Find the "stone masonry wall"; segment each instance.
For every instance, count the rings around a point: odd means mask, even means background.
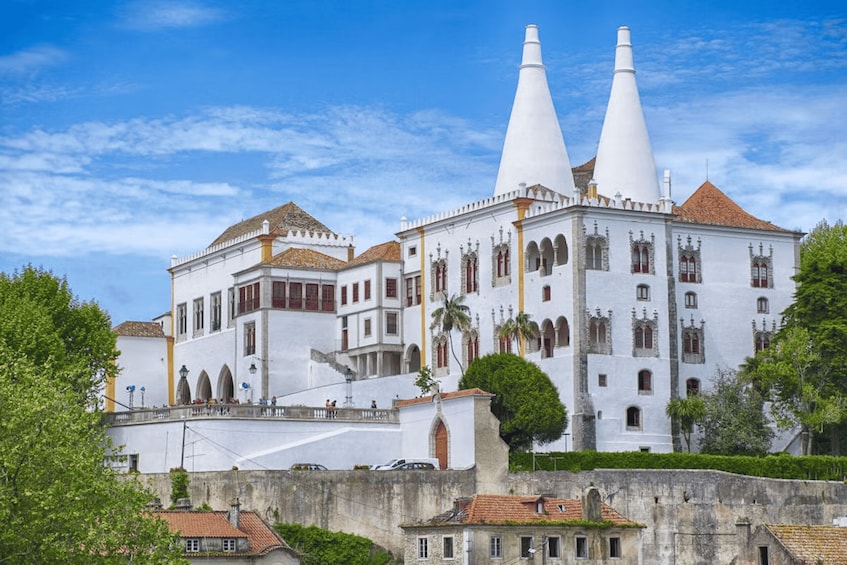
[[[737,554],[736,521],[746,517],[754,528],[762,523],[831,524],[834,517],[847,516],[847,485],[839,482],[778,480],[754,478],[713,471],[664,470],[598,470],[578,473],[548,472],[509,474],[503,478],[500,491],[491,494],[546,494],[567,498],[578,498],[587,486],[597,486],[604,501],[629,518],[647,525],[643,535],[643,564],[696,565],[730,564]],[[231,471],[190,474],[190,493],[195,507],[205,503],[216,509],[225,509],[237,497],[244,508],[257,511],[268,521],[294,522],[366,536],[401,557],[403,545],[400,523],[429,518],[450,508],[455,498],[475,494],[477,481],[474,470],[427,472],[422,480],[421,472],[345,471]],[[170,495],[170,480],[166,474],[143,476],[167,507]]]

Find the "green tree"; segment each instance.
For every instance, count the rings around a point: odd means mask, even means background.
[[[314,526],[306,526],[290,523],[276,523],[274,528],[293,548],[301,554],[301,565],[385,565],[391,562],[391,555],[385,550],[377,546],[369,539],[349,533],[328,531]]]
[[[797,284],[794,303],[784,311],[784,325],[771,342],[771,350],[776,345],[793,339],[788,333],[797,328],[807,330],[814,359],[804,370],[803,382],[817,382],[822,403],[814,402],[805,404],[815,416],[809,418],[809,424],[804,433],[804,449],[811,452],[811,444],[824,446],[828,443],[832,455],[840,455],[840,440],[847,432],[847,414],[838,411],[847,396],[847,228],[841,220],[831,226],[824,221],[814,228],[804,239],[800,249],[800,268],[794,279]],[[790,376],[783,371],[783,377],[795,382],[799,380],[799,375]]]
[[[422,395],[429,394],[433,389],[438,387],[439,381],[434,378],[431,368],[428,365],[424,365],[419,372],[414,385],[420,388]]]
[[[730,455],[762,455],[768,452],[773,435],[763,411],[764,400],[758,390],[741,379],[736,371],[718,369],[713,381],[712,392],[701,394],[705,412],[701,421],[702,435],[700,449],[701,453]]]
[[[82,305],[70,295],[66,283],[29,267],[20,275],[0,278],[0,452],[0,565],[57,563],[94,565],[132,562],[146,564],[185,563],[181,546],[163,521],[152,518],[143,510],[153,496],[135,479],[118,476],[105,462],[114,450],[102,424],[102,415],[91,401],[97,397],[94,389],[111,370],[104,364],[114,357],[114,339],[107,316],[91,304]],[[111,342],[112,353],[102,351]]]
[[[536,334],[531,319],[531,315],[524,312],[520,312],[513,318],[511,317],[504,322],[500,329],[500,336],[514,342],[518,351],[522,353],[523,349],[521,347],[522,342],[531,340],[536,338]]]
[[[432,320],[431,328],[447,334],[450,349],[451,353],[457,362],[463,375],[464,375],[464,369],[461,362],[456,355],[453,347],[452,338],[452,330],[456,329],[463,333],[471,327],[471,321],[470,310],[468,306],[464,304],[464,295],[454,295],[450,297],[445,296],[442,306],[432,312]]]
[[[495,395],[491,407],[492,412],[500,421],[500,435],[513,451],[521,451],[529,449],[534,441],[544,443],[551,442],[561,438],[567,427],[567,410],[560,400],[558,391],[547,375],[536,365],[510,353],[497,353],[480,357],[472,362],[459,384],[460,389],[479,388]]]
[[[692,396],[687,398],[672,398],[669,402],[666,408],[666,415],[678,422],[686,445],[687,450],[690,454],[691,448],[691,437],[695,424],[701,421],[705,415],[705,404],[703,400],[700,396]]]
[[[844,419],[847,401],[838,384],[831,378],[832,368],[824,362],[809,331],[802,327],[794,326],[781,331],[770,347],[760,352],[744,366],[743,374],[746,379],[754,383],[771,403],[771,413],[778,427],[784,429],[799,428],[801,432],[801,451],[804,456],[811,453],[812,431],[829,424],[836,424]]]
[[[116,336],[111,332],[109,316],[93,302],[81,302],[74,297],[66,281],[38,268],[28,266],[12,275],[0,274],[0,343],[28,358],[38,367],[50,362],[56,372],[56,378],[71,386],[83,402],[91,402],[96,399],[96,392],[106,379],[117,375],[116,361],[118,353],[116,349]]]

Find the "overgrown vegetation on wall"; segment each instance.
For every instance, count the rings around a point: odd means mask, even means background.
[[[709,455],[681,453],[604,452],[583,451],[579,452],[556,452],[544,454],[510,453],[510,472],[539,470],[552,471],[557,470],[574,472],[598,469],[693,469],[716,470],[757,477],[808,480],[834,480],[843,481],[847,476],[847,457],[771,455],[762,457]]]
[[[301,554],[301,565],[387,565],[392,562],[392,555],[384,549],[378,547],[369,539],[357,535],[340,532],[333,532],[313,526],[303,526],[299,524],[285,523],[275,523],[274,528],[288,544]]]

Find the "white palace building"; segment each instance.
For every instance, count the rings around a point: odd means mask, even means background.
[[[171,311],[152,322],[126,322],[117,327],[123,372],[106,390],[107,410],[115,412],[112,433],[143,470],[162,471],[192,456],[195,469],[284,467],[307,458],[339,469],[398,456],[438,456],[446,468],[470,465],[466,424],[443,408],[457,388],[462,369],[449,352],[449,339],[464,367],[478,356],[511,349],[536,364],[553,380],[569,413],[568,434],[542,450],[671,451],[680,443],[664,410],[669,400],[708,389],[717,368],[735,368],[769,341],[793,295],[801,235],[751,216],[707,180],[681,206],[673,203],[669,170],[659,180],[638,93],[629,28],[618,28],[614,78],[595,159],[572,169],[547,82],[536,25],[526,27],[516,94],[491,197],[430,217],[401,221],[396,238],[356,255],[353,238],[340,236],[292,202],[230,226],[203,251],[171,261],[172,297]],[[284,418],[237,419],[239,432],[223,432],[219,418],[202,431],[200,416],[248,409],[260,414],[306,407],[324,427],[284,432],[304,423]],[[404,401],[421,393],[413,384],[422,364],[432,367],[443,395],[426,418],[404,418]],[[472,329],[447,335],[431,329],[432,313],[451,295],[463,295],[472,315]],[[499,337],[502,324],[521,313],[530,315],[537,337],[515,344]],[[349,418],[327,418],[326,399],[338,400],[336,416],[346,410]],[[182,420],[171,412],[187,405],[195,412]],[[155,421],[171,427],[151,435]],[[329,449],[336,461],[316,461]]]

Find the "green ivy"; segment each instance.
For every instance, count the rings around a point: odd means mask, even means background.
[[[189,493],[188,489],[189,483],[189,477],[188,472],[183,468],[178,467],[170,469],[171,487],[171,499],[172,505],[176,505],[177,501],[182,498],[189,498]]]
[[[371,540],[357,535],[340,532],[333,532],[313,526],[306,526],[290,523],[276,523],[274,528],[288,544],[301,554],[301,565],[387,565],[392,563],[392,557],[390,553],[374,544]]]
[[[769,455],[761,457],[747,456],[732,456],[676,453],[609,452],[582,451],[578,452],[559,452],[540,454],[514,452],[510,454],[510,471],[515,472],[538,470],[551,471],[555,470],[576,472],[598,469],[695,469],[723,471],[743,475],[770,478],[805,480],[834,480],[843,481],[847,476],[847,457],[821,456],[793,456],[786,454]]]

